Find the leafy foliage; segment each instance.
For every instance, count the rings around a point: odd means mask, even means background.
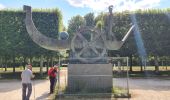
[[[85,25],[85,21],[83,17],[79,15],[73,17],[69,20],[68,27],[68,33],[70,34],[71,38],[82,25]]]
[[[2,60],[4,57],[7,58],[11,63],[12,58],[17,59],[23,59],[23,57],[29,58],[38,57],[41,55],[50,56],[57,53],[44,49],[35,44],[31,39],[28,34],[26,30],[25,22],[24,21],[25,17],[25,13],[21,11],[17,10],[1,10],[0,13],[0,57]],[[34,10],[33,11],[33,20],[38,30],[43,34],[49,37],[56,38],[58,37],[58,33],[62,30],[62,17],[61,12],[57,9],[36,9]],[[0,63],[4,63],[2,62],[0,62]]]
[[[94,26],[95,22],[94,17],[94,13],[89,13],[85,15],[84,18],[86,22],[86,26]]]
[[[132,14],[135,14],[136,16],[137,26],[138,24],[140,34],[142,38],[142,40],[144,44],[145,49],[148,55],[158,55],[160,56],[169,55],[170,45],[169,47],[170,28],[169,30],[170,21],[170,17],[169,19],[167,15],[170,11],[168,9],[164,10],[156,9],[149,9],[151,10],[147,10],[143,11],[139,10],[135,12],[129,12],[115,13],[114,16],[114,24],[113,31],[118,39],[120,41],[126,33],[132,24],[132,22],[131,18]],[[131,34],[124,45],[123,46],[120,51],[119,54],[123,56],[123,55],[126,56],[130,54],[136,55],[138,51],[137,52],[137,48],[134,37],[135,35],[135,32],[133,32],[134,34]]]

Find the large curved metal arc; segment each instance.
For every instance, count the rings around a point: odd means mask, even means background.
[[[27,31],[34,42],[40,46],[47,49],[56,51],[60,49],[69,49],[70,47],[70,40],[59,40],[47,37],[39,32],[35,26],[33,21],[32,18],[32,14],[31,7],[29,6],[25,6],[24,4],[24,10],[26,13],[26,17],[25,22]]]

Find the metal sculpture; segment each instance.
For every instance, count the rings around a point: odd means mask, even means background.
[[[85,63],[94,63],[97,61],[102,59],[107,56],[107,50],[117,50],[121,48],[125,41],[128,37],[134,27],[135,26],[132,26],[121,41],[117,41],[117,40],[113,32],[112,33],[113,21],[113,16],[112,12],[113,6],[109,6],[109,14],[107,17],[106,23],[107,25],[105,29],[105,30],[98,29],[93,27],[86,27],[88,26],[80,27],[80,28],[77,32],[72,39],[73,40],[69,39],[59,40],[47,37],[39,32],[35,26],[33,21],[32,18],[32,11],[30,6],[24,6],[24,10],[26,13],[26,21],[25,19],[26,27],[27,31],[34,42],[40,46],[47,49],[57,51],[63,49],[71,49],[72,57],[73,58]]]

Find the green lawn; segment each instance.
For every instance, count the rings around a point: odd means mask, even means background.
[[[160,71],[159,73],[155,73],[155,67],[153,66],[147,66],[146,69],[148,71],[145,71],[141,72],[140,70],[140,66],[133,66],[133,72],[129,72],[129,77],[170,77],[170,66],[167,67],[167,70],[165,66],[161,66],[159,67]],[[13,73],[13,68],[7,68],[7,71],[5,71],[5,68],[0,68],[0,79],[20,79],[21,72],[24,70],[22,67],[18,67],[15,69],[15,73]],[[120,68],[122,69],[120,70],[124,70],[120,72],[122,73],[119,73],[119,68],[117,67],[113,67],[113,77],[126,77],[127,73],[126,75],[127,69],[129,69],[129,67],[125,66]],[[43,74],[41,77],[40,72],[40,67],[33,67],[33,73],[37,76],[34,78],[38,79],[42,79],[47,78],[47,74],[46,67],[43,67]],[[61,68],[66,68],[67,70],[67,67],[63,67]]]
[[[170,72],[170,66],[165,67],[167,66],[159,66],[159,70],[162,71],[168,71],[169,70]],[[154,71],[155,70],[155,66],[146,66],[145,69],[149,71]],[[140,71],[141,70],[140,66],[133,66],[132,69],[134,71]],[[120,66],[121,70],[126,70],[130,68],[126,66],[121,66],[121,68]],[[120,69],[116,66],[115,68],[113,65],[113,70],[118,70]],[[143,69],[144,71],[144,66]]]
[[[11,72],[13,72],[13,68],[7,68],[7,71],[5,71],[5,68],[0,68],[0,73]],[[16,67],[15,70],[17,72],[22,72],[24,70],[23,67]],[[32,73],[36,72],[40,72],[40,67],[33,67],[32,71],[34,72]],[[47,71],[46,70],[46,67],[43,67],[43,72]]]
[[[15,73],[13,73],[13,68],[7,68],[7,71],[5,71],[5,68],[0,68],[0,79],[21,79],[21,73],[24,69],[19,67],[15,69]],[[46,67],[43,67],[43,75],[40,75],[40,68],[38,67],[33,67],[33,74],[35,74],[35,79],[46,79],[47,77]]]

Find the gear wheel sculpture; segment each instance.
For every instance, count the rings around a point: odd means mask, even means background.
[[[104,46],[104,39],[102,37],[102,32],[97,29],[89,27],[82,27],[76,34],[73,38],[71,42],[71,49],[75,55],[76,58],[83,62],[89,63],[94,62],[103,58],[106,53],[106,48]]]

